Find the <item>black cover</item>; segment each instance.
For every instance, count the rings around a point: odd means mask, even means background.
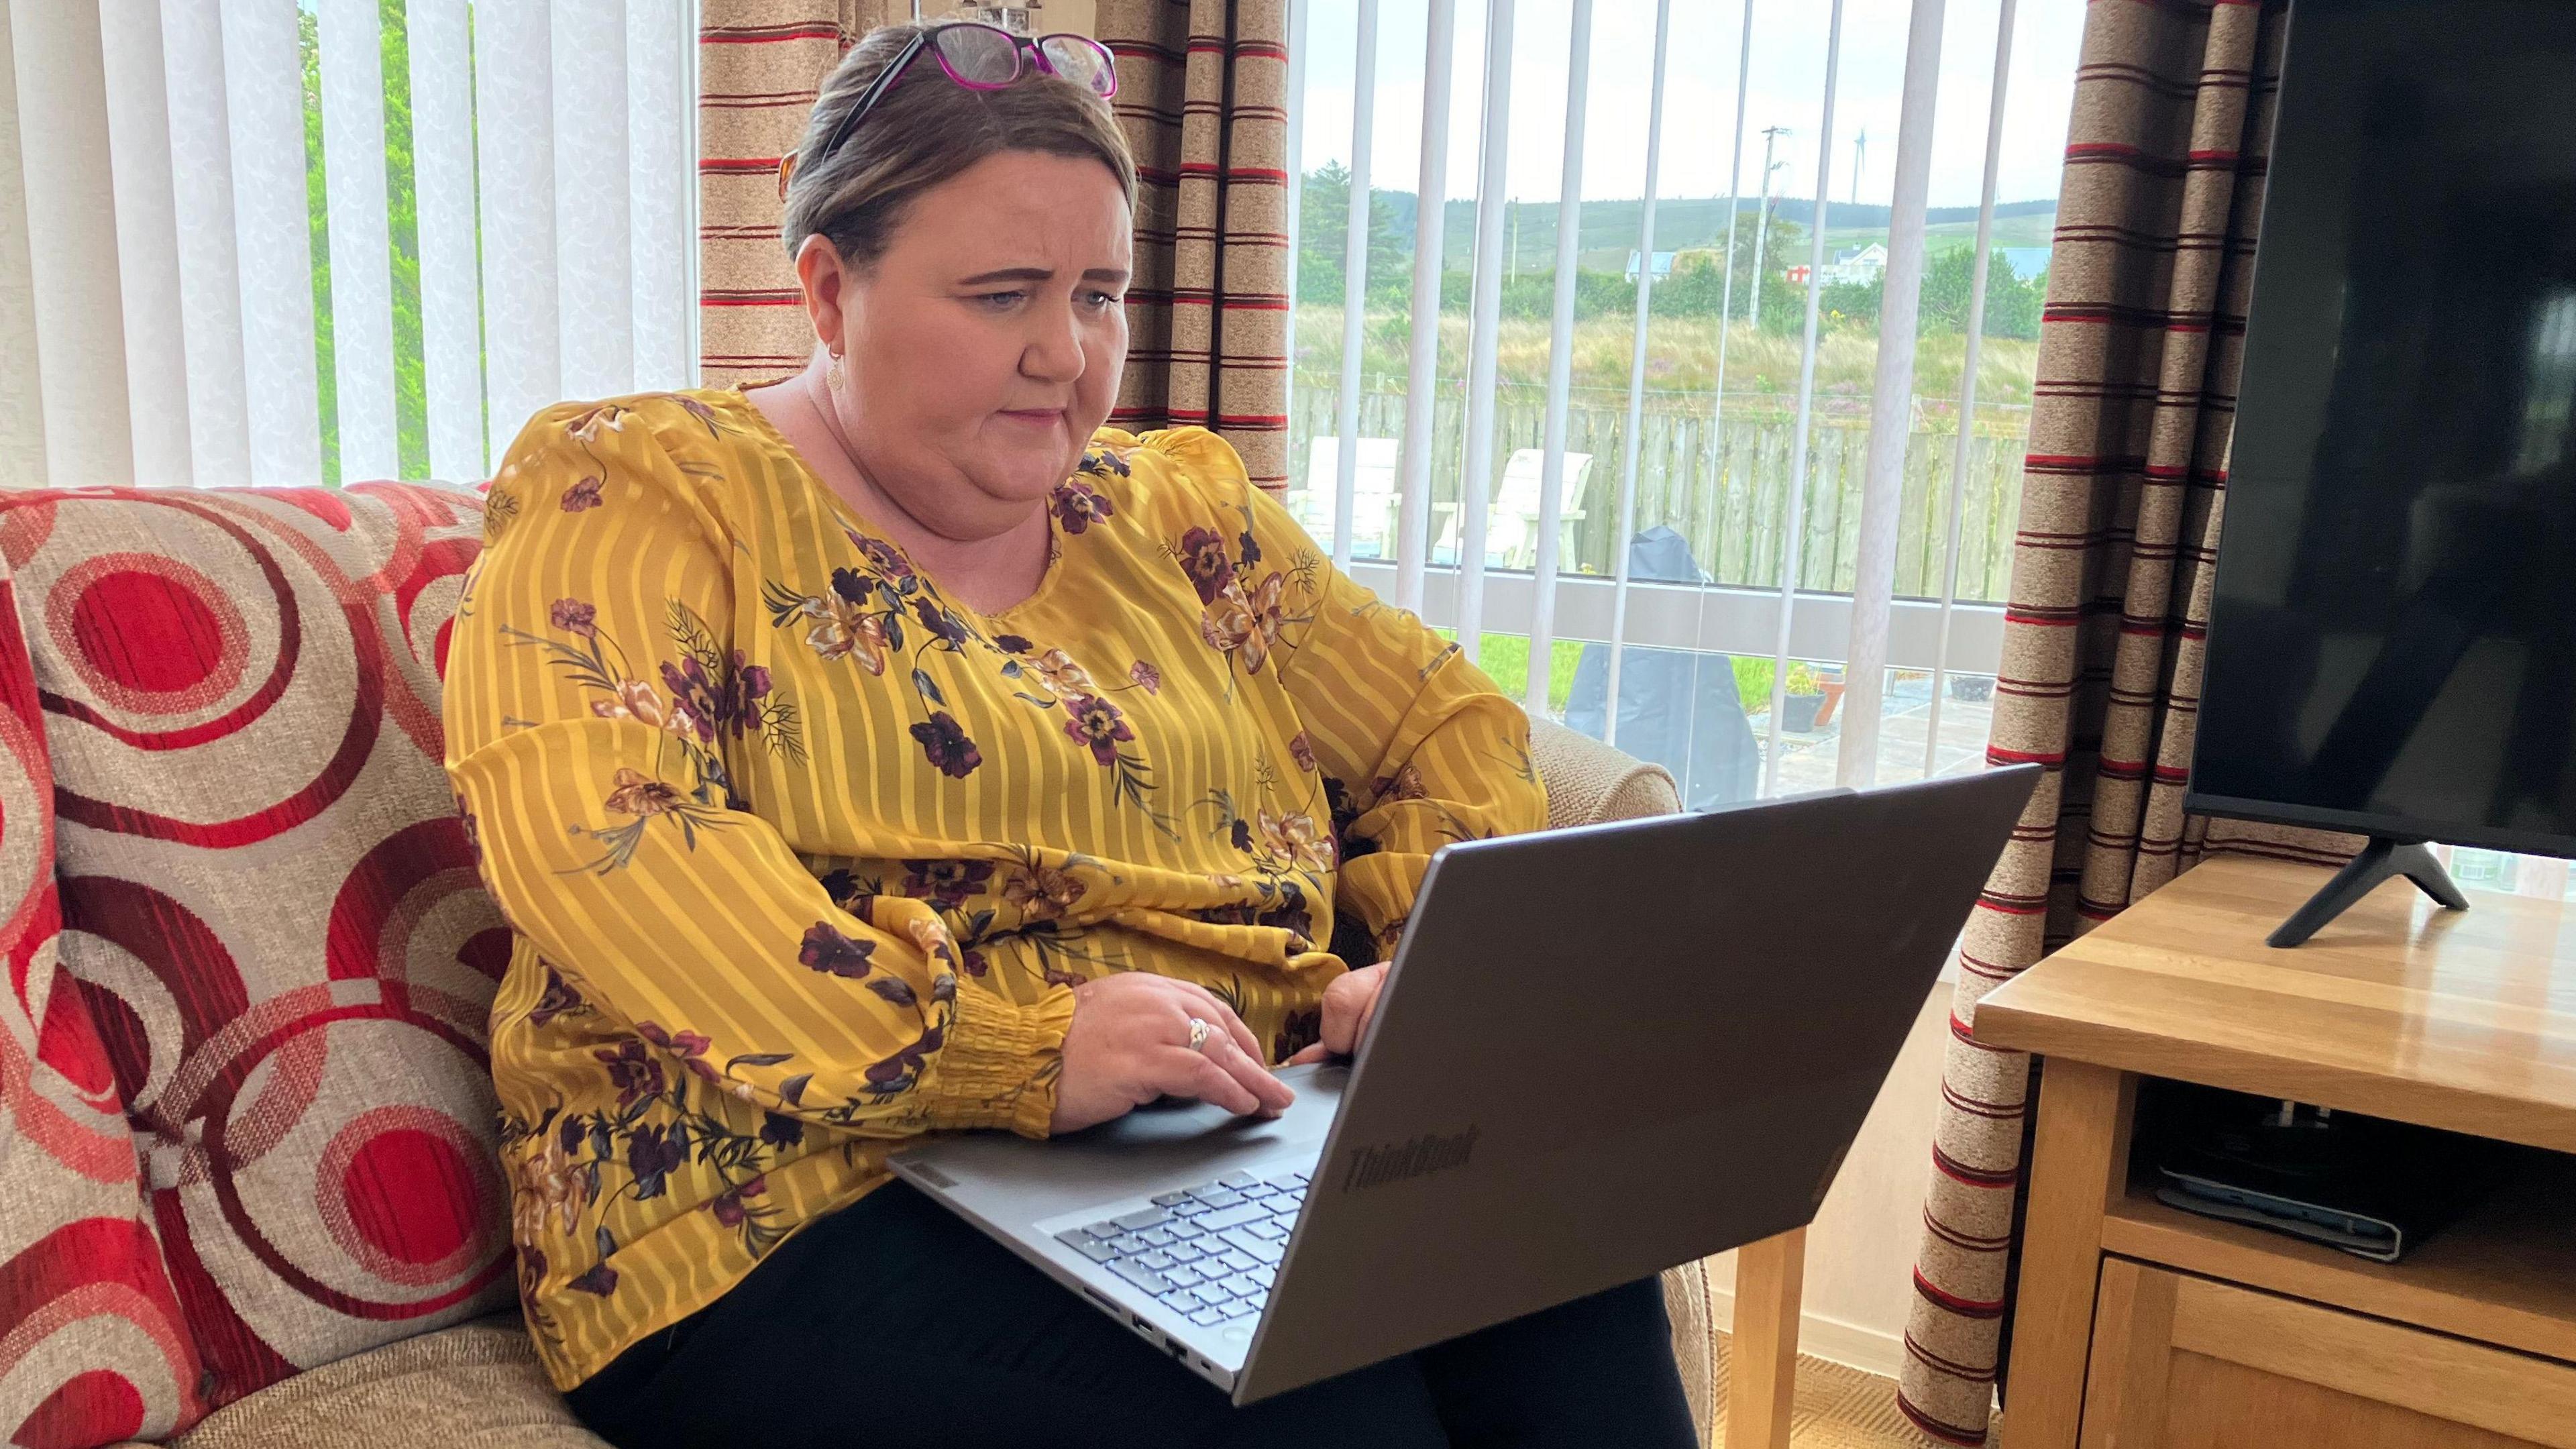
[[[1617,745],[1625,754],[1665,767],[1675,777],[1685,810],[1705,810],[1753,799],[1759,794],[1760,749],[1743,708],[1731,655],[1630,645],[1622,654]],[[1636,534],[1630,548],[1630,578],[1640,581],[1705,583],[1709,577],[1690,553],[1686,540],[1670,527],[1660,526]],[[1565,718],[1568,727],[1598,740],[1605,736],[1609,649],[1601,643],[1588,643],[1579,656]]]

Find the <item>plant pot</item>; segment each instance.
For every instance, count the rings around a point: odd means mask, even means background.
[[[1992,677],[1981,675],[1951,675],[1946,683],[1951,699],[1968,702],[1984,702],[1992,699],[1996,682]]]
[[[1822,705],[1815,717],[1815,727],[1821,728],[1829,724],[1845,691],[1845,683],[1838,678],[1830,678],[1822,683]]]
[[[1787,695],[1784,700],[1782,724],[1785,732],[1801,734],[1811,733],[1819,727],[1819,713],[1826,699],[1824,693]]]

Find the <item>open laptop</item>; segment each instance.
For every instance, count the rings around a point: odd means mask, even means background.
[[[1282,1070],[1299,1099],[1277,1120],[1238,1119],[1201,1103],[1150,1109],[1046,1143],[995,1134],[958,1135],[898,1152],[893,1170],[1244,1404],[1808,1223],[1816,1212],[2036,781],[2035,765],[1960,778],[1454,845],[1435,857],[1355,1062]]]

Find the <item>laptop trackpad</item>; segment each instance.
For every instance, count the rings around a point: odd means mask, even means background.
[[[1239,1117],[1219,1107],[1187,1098],[1165,1098],[1095,1127],[1052,1139],[1046,1146],[1050,1152],[1076,1154],[1104,1152],[1130,1158],[1139,1153],[1215,1153],[1256,1141],[1272,1145],[1321,1139],[1328,1130],[1349,1074],[1346,1064],[1323,1064],[1280,1070],[1277,1075],[1297,1092],[1297,1101],[1279,1118]]]
[[[1258,1124],[1258,1118],[1244,1118],[1195,1099],[1166,1096],[1107,1123],[1056,1140],[1070,1142],[1114,1142],[1130,1146],[1160,1145],[1186,1139],[1205,1139]]]
[[[999,1133],[963,1133],[904,1148],[892,1159],[897,1170],[979,1220],[1002,1223],[1035,1222],[1111,1200],[1157,1192],[1174,1181],[1198,1182],[1238,1166],[1319,1151],[1328,1134],[1349,1072],[1337,1063],[1284,1069],[1277,1074],[1297,1091],[1298,1099],[1280,1119],[1242,1118],[1198,1102],[1134,1111],[1091,1129],[1039,1142]]]

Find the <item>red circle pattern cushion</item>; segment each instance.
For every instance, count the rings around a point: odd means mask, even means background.
[[[508,951],[507,931],[480,884],[440,766],[438,667],[449,620],[479,543],[479,499],[454,489],[365,483],[343,490],[96,490],[0,500],[0,541],[14,578],[34,701],[50,756],[62,965],[100,1045],[91,1076],[131,1126],[128,1153],[200,1374],[195,1408],[208,1411],[304,1369],[508,1304],[506,1192],[494,1151],[484,1020]],[[57,1418],[88,1415],[103,1436],[46,1442],[111,1443],[137,1399],[152,1413],[151,1387],[126,1376],[135,1393],[65,1376]]]
[[[23,1449],[76,1449],[183,1429],[203,1412],[200,1364],[140,1195],[137,1160],[111,1061],[74,979],[60,968],[60,906],[53,873],[52,784],[40,711],[9,582],[0,575],[0,902],[0,958],[7,962],[9,993],[0,1006],[0,1250],[0,1436]]]

